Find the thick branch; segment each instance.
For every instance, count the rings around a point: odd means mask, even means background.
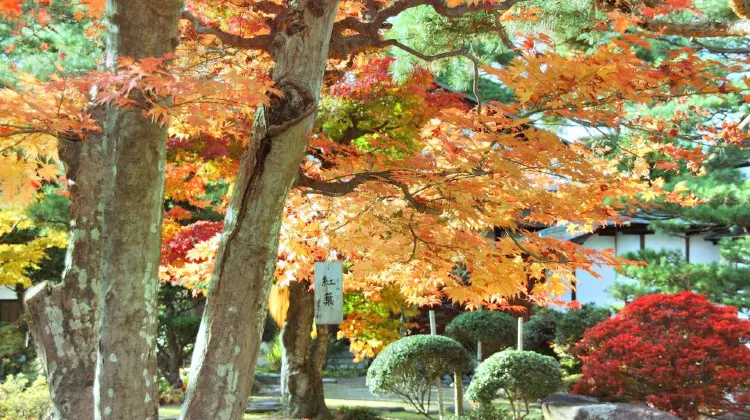
[[[709,22],[685,23],[673,23],[661,21],[647,21],[641,25],[644,29],[666,35],[671,35],[700,38],[703,37],[717,37],[750,36],[750,20],[739,20],[731,23]]]
[[[335,182],[314,180],[300,171],[294,185],[296,187],[308,188],[307,194],[318,194],[335,197],[343,196],[354,191],[359,186],[367,182],[376,181],[380,181],[391,185],[401,190],[404,198],[413,208],[419,211],[427,213],[436,213],[435,209],[428,206],[419,200],[411,191],[407,185],[393,178],[393,173],[389,171],[358,173],[354,175],[347,181]]]
[[[281,13],[285,10],[284,6],[274,3],[270,1],[262,1],[258,2],[253,2],[248,5],[256,10],[266,13],[271,14],[277,14]]]
[[[317,194],[336,197],[345,195],[354,191],[358,186],[371,181],[382,181],[390,178],[390,171],[367,173],[362,173],[354,175],[350,180],[341,182],[318,181],[308,177],[301,170],[294,186],[306,188],[310,190],[308,193],[313,194]]]
[[[216,36],[224,44],[233,47],[250,50],[257,50],[270,51],[273,39],[273,35],[259,35],[248,38],[232,34],[213,26],[206,26],[195,16],[189,11],[183,11],[182,18],[188,20],[193,24],[195,32],[199,34],[208,34]]]

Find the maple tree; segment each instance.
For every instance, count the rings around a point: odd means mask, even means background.
[[[737,317],[737,311],[735,307],[714,305],[701,295],[690,292],[682,292],[675,294],[654,294],[638,298],[613,317],[586,331],[583,339],[575,348],[583,361],[583,378],[574,387],[575,392],[610,398],[623,398],[629,400],[646,401],[657,408],[669,411],[683,418],[697,418],[704,413],[713,415],[719,411],[738,411],[741,407],[727,396],[743,392],[747,385],[750,366],[750,350],[747,346],[750,335],[750,322]]]
[[[655,1],[624,5],[597,2],[603,13],[592,17],[593,26],[605,34],[586,52],[561,53],[543,33],[509,44],[516,57],[504,67],[483,66],[480,71],[513,90],[514,103],[485,102],[478,89],[481,59],[462,47],[429,55],[384,34],[393,16],[425,4],[444,17],[455,18],[476,12],[499,15],[478,29],[502,31],[503,20],[534,21],[536,12],[517,1],[482,4],[400,0],[391,3],[310,1],[290,4],[205,1],[173,2],[156,12],[148,2],[106,3],[117,19],[102,24],[108,48],[103,70],[76,77],[56,77],[47,84],[24,76],[19,88],[4,90],[0,99],[2,147],[17,153],[3,153],[3,199],[30,200],[37,185],[51,176],[58,143],[67,169],[75,226],[69,248],[71,262],[63,286],[51,291],[40,287],[26,299],[32,313],[44,314],[32,297],[46,294],[46,302],[68,316],[56,338],[84,351],[68,360],[45,353],[58,417],[70,416],[70,401],[103,415],[124,418],[155,416],[155,297],[163,188],[174,202],[169,215],[175,220],[214,204],[164,182],[168,135],[190,143],[213,139],[245,148],[228,203],[208,286],[208,303],[196,344],[182,418],[238,418],[244,410],[264,319],[267,292],[275,271],[288,280],[308,277],[310,264],[334,251],[351,262],[349,285],[373,294],[386,287],[396,287],[410,304],[432,304],[446,297],[471,307],[504,308],[515,295],[540,303],[552,302],[570,284],[575,269],[591,269],[592,263],[620,264],[611,254],[594,252],[569,243],[533,236],[519,222],[566,225],[583,231],[604,220],[622,220],[618,213],[651,198],[687,203],[696,201],[681,187],[665,192],[662,180],[651,180],[646,155],[655,151],[665,154],[665,161],[685,163],[698,172],[702,153],[651,133],[671,130],[670,118],[638,118],[622,111],[679,96],[735,93],[744,88],[724,76],[736,68],[701,56],[689,47],[674,50],[657,65],[640,59],[637,50],[648,38],[677,33],[699,37],[745,35],[746,21],[707,26],[699,17],[686,22],[669,18],[671,13],[692,8],[691,2]],[[310,139],[326,68],[346,68],[348,55],[391,46],[430,62],[450,57],[470,61],[477,110],[448,109],[416,131],[351,121],[346,128],[383,133],[340,143],[324,134]],[[643,127],[643,133],[615,150],[565,143],[553,132],[534,123],[561,120],[594,127]],[[84,15],[61,16],[53,8],[4,0],[2,15],[26,25],[33,20],[47,26]],[[186,151],[175,161],[194,166],[180,177],[192,193],[202,188],[211,168]],[[706,141],[740,142],[744,135],[735,123],[702,133]],[[298,259],[295,238],[315,237],[318,249]],[[74,10],[98,17],[102,2],[73,3]],[[497,226],[505,235],[490,242],[480,232]],[[54,343],[37,328],[37,346],[52,349]],[[87,304],[85,314],[67,309],[71,298]],[[458,263],[472,272],[468,280],[451,274]],[[182,228],[171,220],[164,226],[167,238],[177,233]],[[69,326],[102,325],[92,336]],[[96,370],[96,392],[80,383]],[[177,258],[166,271],[190,266]],[[115,382],[124,386],[116,396],[107,393]],[[79,366],[64,374],[53,368],[60,365]],[[365,112],[378,115],[377,104],[369,104]],[[47,325],[52,321],[38,316],[34,325]],[[172,56],[179,32],[182,44]],[[271,100],[258,107],[269,91]],[[297,191],[286,199],[294,182]]]

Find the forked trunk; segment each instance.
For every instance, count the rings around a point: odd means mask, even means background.
[[[289,284],[290,306],[293,310],[288,311],[285,323],[281,334],[282,354],[281,384],[283,412],[286,417],[293,418],[326,419],[331,417],[330,413],[325,404],[322,375],[326,355],[328,339],[328,325],[321,325],[317,327],[317,336],[314,340],[311,336],[314,318],[314,295],[308,291],[308,283],[303,281]]]
[[[279,229],[287,196],[299,169],[313,124],[324,72],[333,23],[338,4],[336,0],[304,0],[296,3],[286,16],[275,36],[272,54],[276,62],[272,76],[277,88],[284,92],[284,98],[276,100],[270,107],[261,107],[256,117],[252,140],[242,159],[231,202],[225,220],[221,244],[216,258],[207,302],[193,354],[189,384],[181,418],[195,420],[215,419],[219,420],[240,419],[245,411],[258,355],[266,312],[267,298],[277,259]]]
[[[69,166],[71,178],[71,237],[63,283],[55,288],[42,283],[28,291],[26,300],[36,344],[49,377],[51,395],[54,403],[53,417],[59,419],[157,419],[156,341],[157,304],[156,299],[167,130],[143,115],[141,109],[124,109],[111,106],[98,109],[102,133],[62,153]],[[118,57],[159,57],[174,50],[178,25],[184,1],[176,0],[156,3],[146,0],[107,0],[108,27],[106,68],[115,71]]]

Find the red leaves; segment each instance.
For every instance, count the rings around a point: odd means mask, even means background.
[[[188,252],[193,249],[197,243],[207,241],[222,231],[223,222],[200,221],[190,225],[182,227],[177,234],[162,246],[162,264],[172,264],[187,259]]]
[[[708,302],[704,296],[689,291],[671,295],[663,294],[648,295],[635,300],[614,317],[587,331],[575,350],[584,361],[583,378],[575,387],[574,392],[609,398],[646,401],[660,409],[669,411],[685,418],[697,418],[700,412],[715,410],[731,410],[735,407],[725,397],[746,387],[750,378],[750,349],[746,345],[750,339],[750,321],[738,319],[736,308],[718,306]]]
[[[670,14],[678,11],[685,10],[689,11],[697,15],[697,10],[693,7],[694,5],[692,0],[666,0],[653,7],[645,6],[641,7],[641,14],[649,19]]]

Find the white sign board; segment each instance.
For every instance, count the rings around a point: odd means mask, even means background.
[[[343,267],[341,262],[318,262],[314,264],[315,280],[315,286],[314,290],[315,302],[315,320],[317,324],[340,324],[343,320]]]

